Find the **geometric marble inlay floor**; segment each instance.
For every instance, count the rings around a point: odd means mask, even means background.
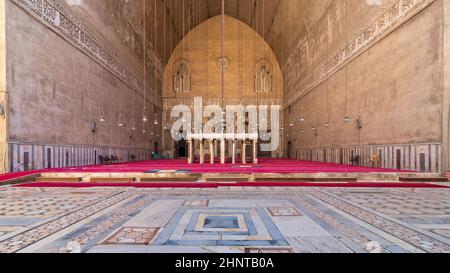
[[[258,188],[170,189],[99,188],[79,189],[57,188],[27,188],[1,187],[0,192],[0,253],[25,252],[51,253],[66,252],[95,252],[168,253],[280,253],[344,253],[378,251],[390,253],[419,252],[450,252],[450,190],[443,189],[325,188]]]

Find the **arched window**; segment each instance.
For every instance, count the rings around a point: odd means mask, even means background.
[[[177,61],[176,61],[173,68],[173,91],[177,93],[178,92],[190,92],[191,90],[191,77],[190,72],[189,65],[186,60],[182,59],[181,59]]]
[[[272,92],[272,81],[273,77],[272,70],[272,65],[268,60],[264,59],[262,59],[256,64],[255,75],[255,92],[261,93],[264,92]]]

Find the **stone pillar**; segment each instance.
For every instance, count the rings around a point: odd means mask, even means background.
[[[204,144],[204,140],[201,140],[200,143],[200,164],[204,164],[205,162],[205,157]]]
[[[218,141],[216,140],[214,140],[213,144],[214,142],[214,154],[217,155],[218,155]]]
[[[253,142],[253,164],[258,164],[257,148],[257,142],[255,139]]]
[[[442,145],[442,151],[441,155],[442,165],[442,172],[444,173],[450,170],[450,0],[443,0],[443,18],[444,22],[443,31],[443,86],[442,103],[443,107],[442,111],[443,115],[442,120]]]
[[[8,103],[8,94],[6,80],[6,69],[7,65],[6,58],[6,4],[7,1],[0,1],[0,102],[2,105],[5,112],[5,116],[0,116],[0,173],[4,173],[9,170],[8,149],[8,144],[9,139],[7,127],[9,110]]]
[[[210,143],[210,164],[214,164],[214,159],[215,155],[214,148],[214,140],[211,140]]]
[[[247,145],[245,140],[244,139],[242,146],[242,164],[244,164],[245,166],[246,162],[246,145]]]
[[[220,146],[220,158],[221,164],[225,164],[226,159],[225,156],[225,148],[226,142],[225,144],[225,139],[221,139]]]
[[[194,162],[194,153],[193,140],[188,140],[188,164],[193,164]]]
[[[231,157],[232,155],[233,144],[233,140],[228,140],[227,143],[226,148],[227,146],[227,157]]]
[[[233,140],[232,143],[232,163],[233,165],[236,164],[236,140]]]

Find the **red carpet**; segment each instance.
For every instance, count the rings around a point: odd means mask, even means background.
[[[141,183],[137,182],[131,183],[75,183],[53,182],[38,182],[34,183],[30,183],[18,185],[14,187],[29,187],[34,188],[38,187],[47,188],[83,188],[106,187],[123,187],[146,188],[207,188],[230,187],[327,187],[336,188],[340,187],[353,188],[450,188],[445,186],[423,183],[400,183],[396,182],[388,183],[355,182],[347,183],[326,183],[284,182],[254,182],[232,183],[189,183],[177,182],[169,183],[171,182],[163,183]]]
[[[213,165],[207,164],[202,165],[198,164],[187,164],[186,160],[161,160],[151,161],[133,162],[110,165],[85,166],[45,170],[35,172],[55,172],[103,173],[120,173],[133,172],[140,173],[155,170],[172,170],[174,171],[187,170],[193,173],[231,173],[240,174],[263,173],[276,173],[280,174],[295,173],[376,173],[399,172],[407,172],[399,170],[363,167],[306,161],[291,160],[283,159],[261,159],[259,164],[255,165],[249,164],[244,166],[228,164],[222,165],[217,163]],[[4,180],[0,175],[0,181]],[[15,175],[22,175],[20,174],[12,174]]]
[[[315,162],[280,159],[261,159],[259,164],[255,165],[249,164],[244,166],[228,164],[223,165],[219,164],[212,165],[208,164],[203,165],[197,164],[187,164],[185,160],[164,160],[133,162],[110,165],[102,165],[53,169],[0,175],[0,182],[32,174],[49,172],[60,173],[136,173],[165,171],[174,172],[199,173],[249,174],[256,173],[273,173],[278,174],[301,173],[373,173],[402,172],[398,170],[362,167]],[[423,183],[303,183],[281,182],[257,182],[231,184],[227,183],[182,183],[178,182],[154,183],[76,183],[53,182],[49,183],[31,183],[19,185],[22,187],[128,187],[151,188],[216,188],[222,186],[244,187],[242,186],[263,187],[397,187],[420,188],[446,188],[448,187],[434,185]]]

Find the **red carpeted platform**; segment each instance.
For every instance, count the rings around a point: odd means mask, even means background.
[[[284,174],[344,173],[397,173],[406,171],[378,168],[372,168],[307,161],[303,161],[280,159],[261,159],[259,164],[237,165],[228,164],[222,165],[217,163],[212,165],[208,164],[187,164],[185,160],[164,160],[133,162],[110,165],[103,165],[75,167],[26,172],[0,175],[0,182],[33,174],[40,173],[157,173],[161,172],[186,173],[208,173],[231,174],[244,174],[261,173]],[[128,187],[151,188],[215,188],[223,186],[244,187],[362,187],[395,187],[424,188],[446,188],[445,186],[441,186],[424,183],[351,183],[347,182],[335,183],[309,183],[287,182],[265,182],[221,183],[210,182],[206,183],[181,182],[131,183],[69,183],[63,182],[41,182],[22,184],[18,186],[23,187]]]
[[[234,183],[184,183],[180,182],[166,183],[89,183],[75,183],[53,182],[37,182],[35,183],[30,183],[18,185],[14,187],[29,187],[34,188],[38,187],[47,188],[84,188],[107,187],[123,187],[146,188],[208,188],[231,187],[310,187],[355,188],[450,188],[446,186],[423,183],[400,183],[396,182],[388,183],[373,183],[369,182],[365,183],[364,182],[352,183],[325,183],[281,182],[256,182]]]
[[[69,172],[80,173],[139,173],[156,170],[165,171],[173,170],[174,171],[188,171],[192,173],[230,173],[241,174],[264,173],[276,173],[280,174],[299,173],[380,173],[405,172],[405,171],[389,169],[364,167],[307,161],[303,161],[282,159],[260,159],[259,164],[237,165],[228,164],[222,165],[218,163],[213,165],[209,164],[199,165],[201,164],[187,164],[186,160],[159,160],[151,161],[133,162],[110,165],[102,165],[45,170],[40,172],[61,172],[65,173]]]

